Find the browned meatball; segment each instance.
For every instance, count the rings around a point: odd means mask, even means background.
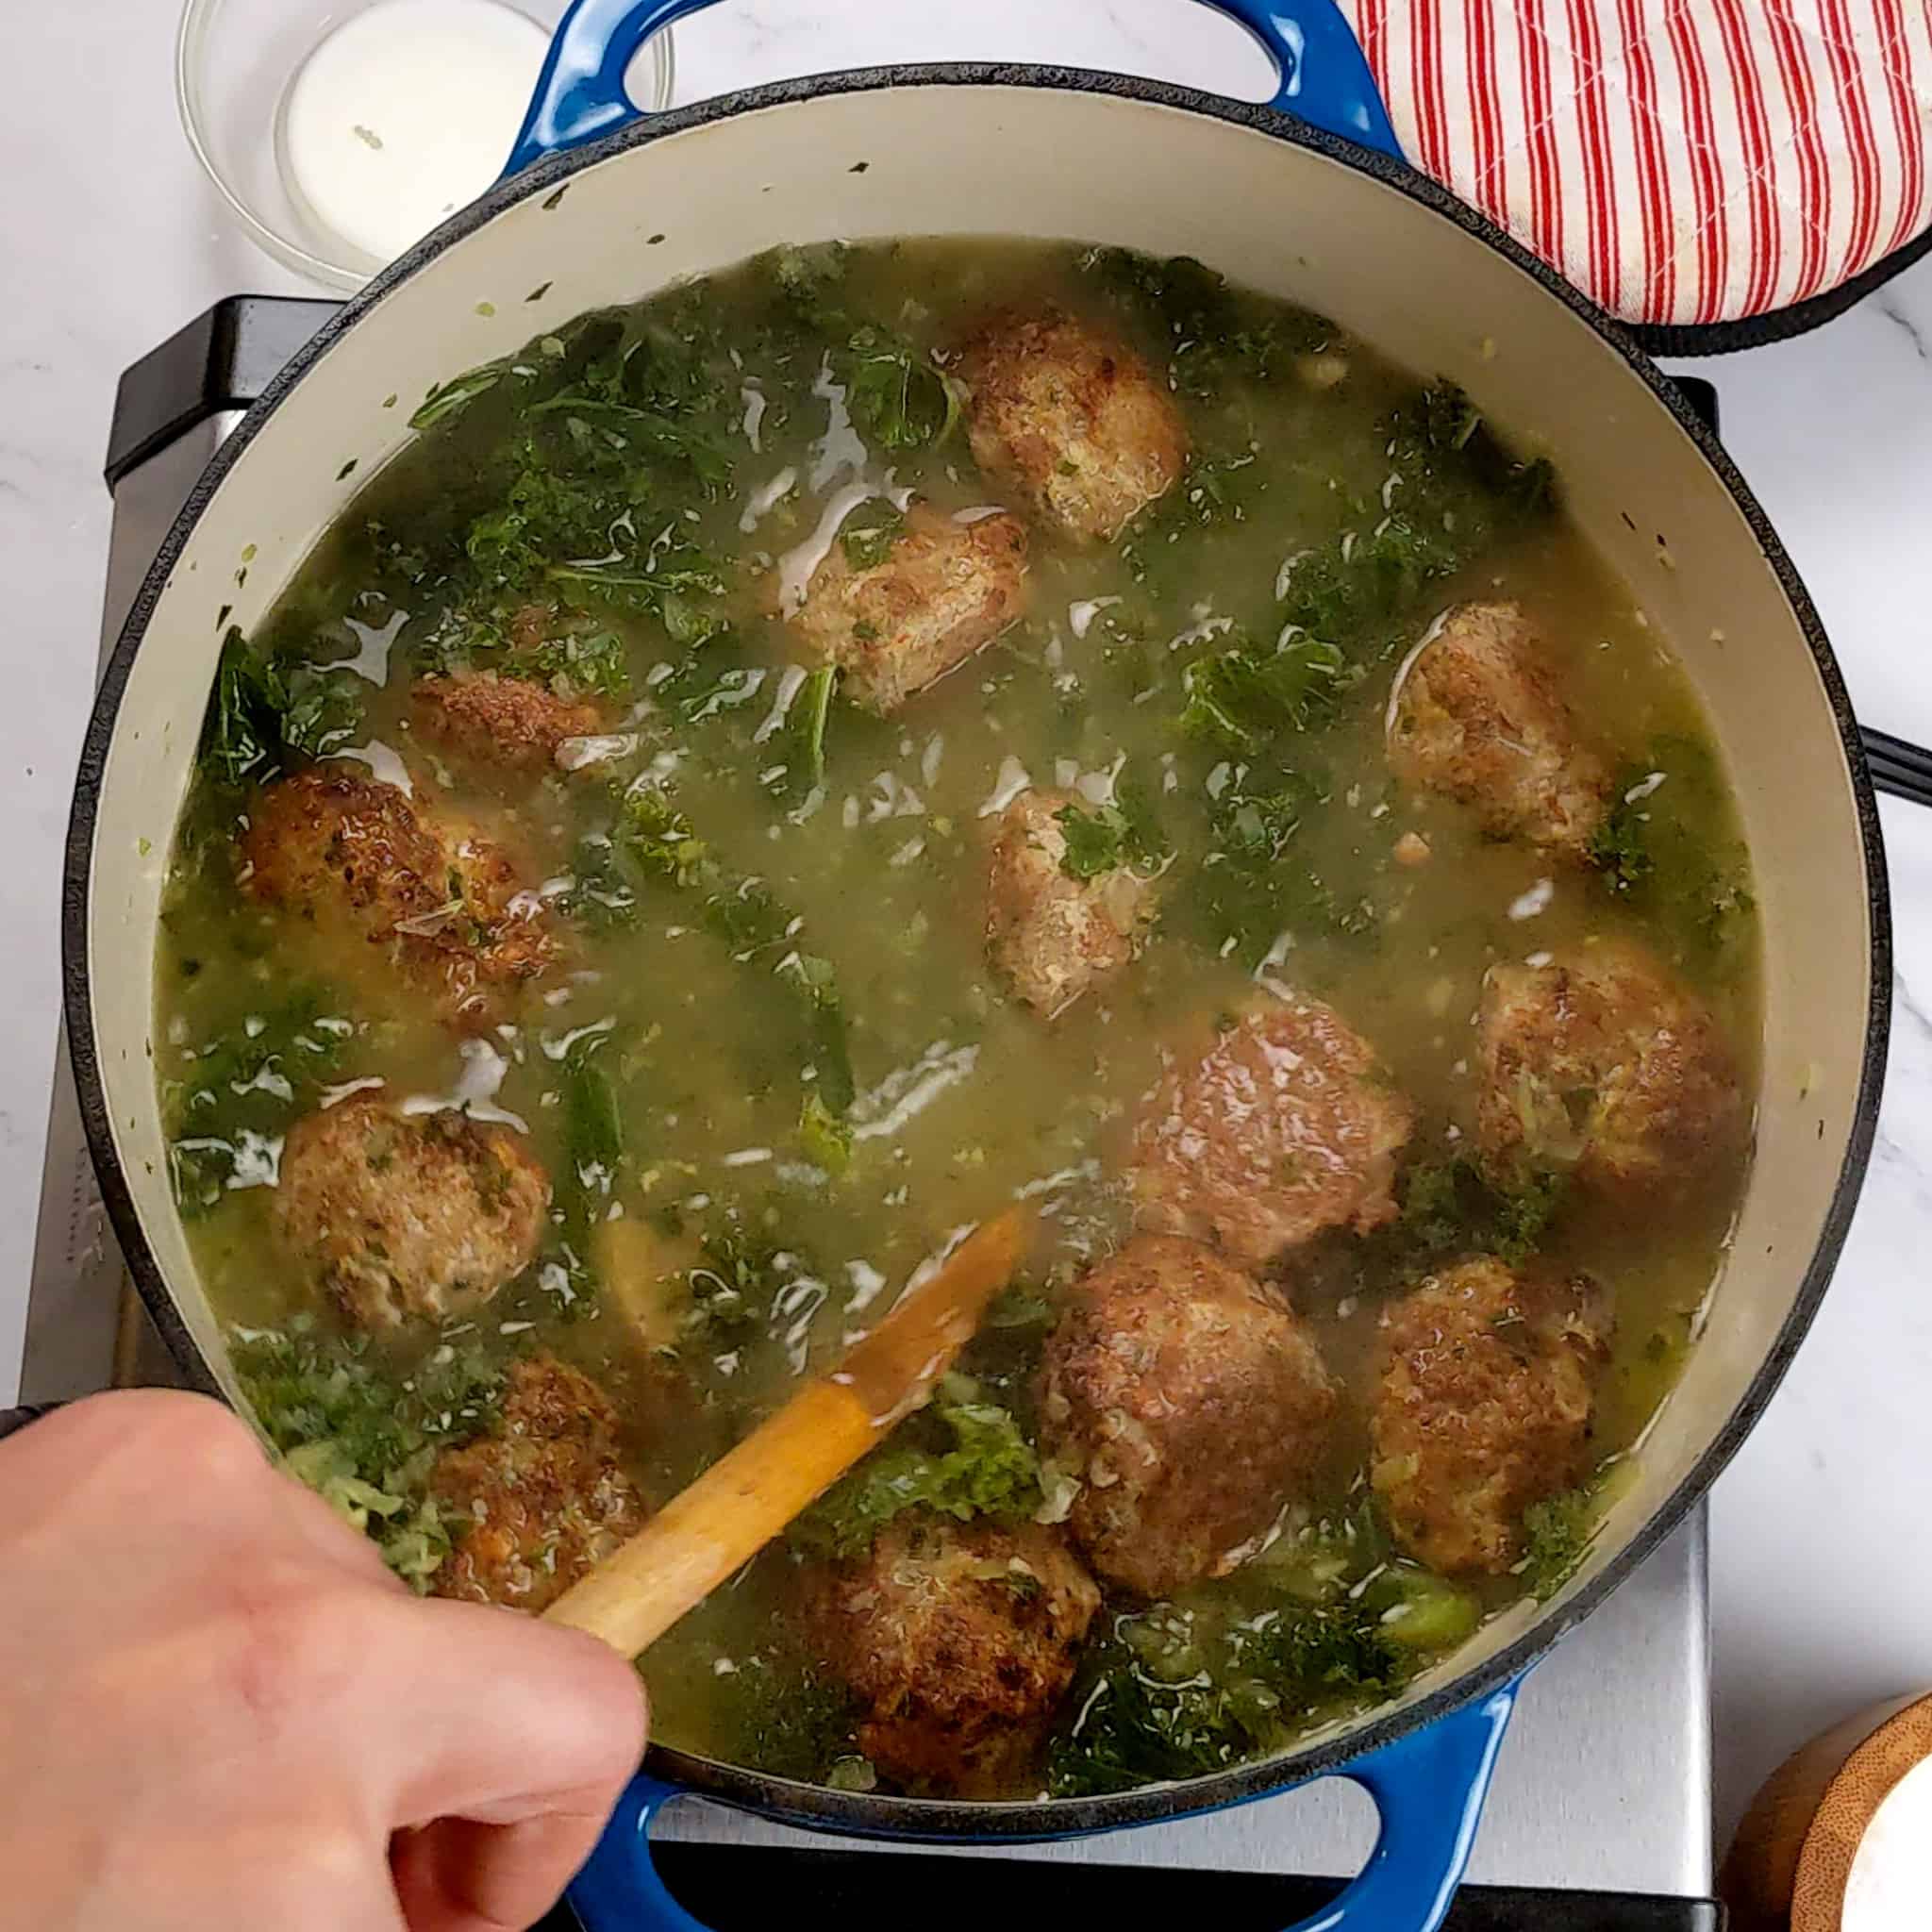
[[[1132,962],[1139,936],[1153,914],[1153,883],[1124,865],[1085,880],[1069,875],[1060,865],[1068,844],[1057,814],[1084,803],[1067,791],[1034,788],[1015,797],[1001,818],[990,862],[987,944],[992,966],[1020,1000],[1048,1018]]]
[[[1499,964],[1487,974],[1478,1014],[1478,1141],[1487,1169],[1505,1181],[1536,1170],[1568,1170],[1587,1184],[1610,1189],[1666,1187],[1694,1176],[1724,1153],[1736,1151],[1749,1126],[1734,1058],[1709,1012],[1658,961],[1633,944],[1607,941],[1577,948],[1542,965]]]
[[[1607,1356],[1607,1318],[1592,1283],[1541,1274],[1515,1274],[1498,1259],[1481,1257],[1431,1278],[1384,1313],[1381,1328],[1386,1356],[1374,1401],[1372,1480],[1397,1542],[1408,1555],[1442,1573],[1506,1574],[1523,1554],[1522,1517],[1526,1507],[1579,1482],[1588,1473],[1588,1443],[1596,1387]]]
[[[1225,1574],[1273,1523],[1320,1461],[1338,1397],[1311,1337],[1282,1298],[1197,1242],[1166,1236],[1141,1236],[1082,1278],[1046,1347],[1039,1390],[1042,1451],[1082,1483],[1069,1524],[1098,1575],[1145,1596],[1171,1595],[1206,1576]]]
[[[1188,456],[1186,429],[1172,395],[1137,355],[1105,330],[1059,310],[1032,314],[1004,313],[988,320],[960,348],[952,370],[968,393],[967,415],[972,453],[988,475],[1013,479],[1048,521],[1074,538],[1109,540],[1137,513],[1176,483]]]
[[[1401,779],[1472,807],[1486,833],[1499,839],[1518,839],[1574,859],[1583,859],[1607,808],[1607,776],[1600,760],[1581,743],[1574,719],[1558,692],[1541,632],[1514,603],[1475,603],[1451,610],[1408,666],[1391,708],[1388,741],[1391,763]]]
[[[646,1512],[641,1493],[618,1460],[615,1414],[604,1394],[587,1376],[553,1357],[541,1357],[516,1363],[509,1371],[497,1433],[441,1455],[429,1485],[457,1545],[433,1579],[435,1594],[541,1612],[642,1526]]]
[[[549,920],[504,847],[444,809],[422,806],[398,788],[325,762],[272,785],[256,799],[242,846],[247,891],[325,930],[368,941],[408,977],[425,988],[453,1024],[481,1031],[504,1018],[523,987],[551,965],[558,948]]]
[[[450,1110],[405,1118],[374,1093],[362,1093],[302,1118],[287,1134],[272,1205],[276,1232],[348,1321],[363,1330],[391,1329],[410,1320],[436,1320],[480,1306],[533,1261],[543,1231],[551,1196],[548,1175],[515,1132]]]
[[[512,770],[540,771],[553,767],[561,744],[606,731],[609,721],[602,708],[589,701],[562,698],[541,683],[490,673],[469,673],[449,676],[430,676],[420,679],[409,693],[415,728],[425,738],[474,763]]]
[[[811,575],[801,608],[787,615],[802,641],[820,658],[841,669],[848,695],[880,713],[891,712],[980,650],[1023,615],[1027,602],[1026,535],[1021,521],[1004,511],[963,523],[924,506],[915,506],[883,560],[869,568],[855,567],[842,543],[835,543]]]
[[[1304,995],[1265,995],[1222,1031],[1201,1057],[1173,1064],[1144,1106],[1135,1127],[1128,1174],[1143,1226],[1215,1243],[1238,1262],[1257,1267],[1332,1226],[1367,1232],[1394,1216],[1394,1157],[1409,1137],[1413,1122],[1410,1105],[1387,1080],[1371,1047],[1328,1005]]]
[[[972,1795],[995,1791],[1024,1771],[1039,1745],[1041,1729],[1071,1685],[1078,1651],[1100,1604],[1100,1592],[1056,1529],[955,1520],[919,1509],[889,1523],[863,1558],[814,1566],[803,1578],[805,1632],[819,1660],[851,1690],[863,1711],[857,1737],[865,1755],[893,1781],[918,1790]]]

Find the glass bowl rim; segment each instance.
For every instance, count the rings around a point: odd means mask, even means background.
[[[175,51],[175,87],[177,109],[186,140],[202,171],[244,232],[257,246],[286,268],[337,292],[353,293],[364,287],[380,270],[353,268],[312,252],[267,222],[232,184],[218,163],[205,132],[208,123],[200,98],[200,58],[204,36],[225,0],[187,0],[177,27]],[[670,105],[675,83],[675,62],[671,27],[665,27],[647,43],[652,58],[652,96],[643,111],[660,111]]]

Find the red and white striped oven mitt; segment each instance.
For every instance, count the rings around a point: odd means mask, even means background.
[[[1614,314],[1634,323],[1677,328],[1750,323],[1829,294],[1893,259],[1932,226],[1925,149],[1932,127],[1932,0],[1341,0],[1379,85],[1397,136],[1411,161],[1485,212]]]

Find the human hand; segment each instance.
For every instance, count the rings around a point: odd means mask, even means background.
[[[645,1708],[636,1674],[595,1640],[485,1606],[418,1600],[388,1574],[373,1544],[270,1463],[242,1422],[203,1397],[142,1391],[92,1398],[39,1422],[0,1444],[0,1860],[12,1923],[51,1932],[203,1932],[212,1925],[258,1925],[284,1932],[485,1932],[525,1926],[545,1911],[588,1853],[642,1748]]]

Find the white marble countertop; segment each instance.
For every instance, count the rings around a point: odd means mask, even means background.
[[[182,143],[171,94],[173,8],[158,0],[69,0],[18,10],[8,28],[16,78],[0,134],[0,577],[8,702],[0,706],[0,778],[9,854],[0,888],[0,1394],[12,1387],[32,1238],[56,1018],[59,864],[72,767],[92,691],[108,507],[99,472],[116,376],[125,364],[225,292],[297,292],[297,286],[230,229]],[[1839,1276],[1811,1338],[1768,1415],[1714,1493],[1713,1566],[1719,1843],[1757,1781],[1798,1740],[1861,1706],[1932,1684],[1932,1541],[1907,1506],[1932,1462],[1932,814],[1887,806],[1897,930],[1897,1024],[1876,1159]],[[1702,365],[1723,391],[1725,438],[1811,586],[1864,718],[1910,738],[1932,733],[1932,261],[1824,331],[1782,346]],[[734,0],[678,28],[679,99],[695,99],[733,85],[885,59],[1008,58],[1110,67],[1261,97],[1265,66],[1240,33],[1186,0],[984,0],[960,10],[893,6],[889,0]]]

